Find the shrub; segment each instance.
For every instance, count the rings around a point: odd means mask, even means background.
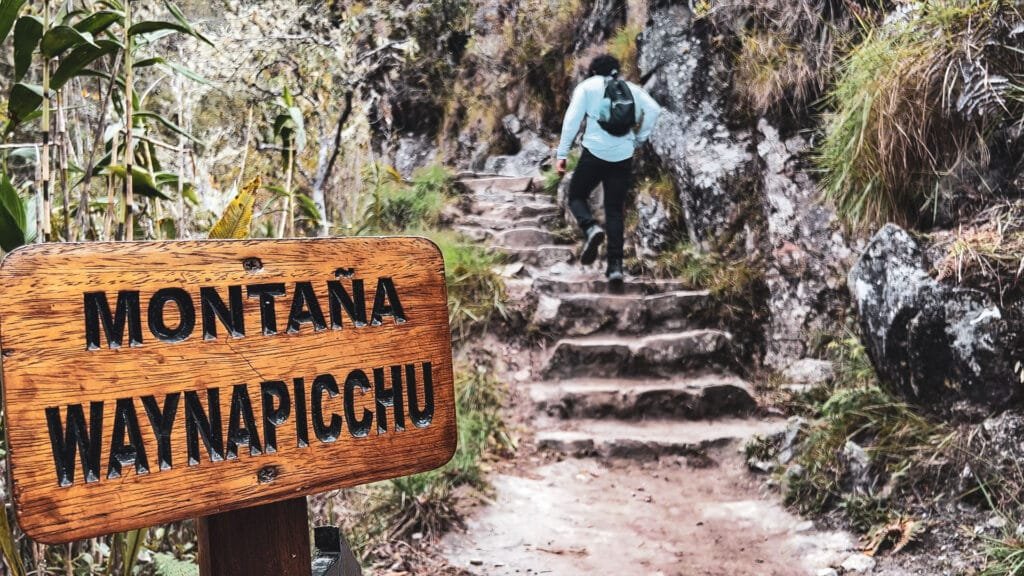
[[[454,179],[450,172],[440,167],[431,167],[419,170],[410,183],[406,183],[393,167],[375,163],[364,169],[364,180],[371,184],[370,204],[366,211],[362,233],[399,233],[408,231],[429,229],[437,225],[441,214],[448,201]]]

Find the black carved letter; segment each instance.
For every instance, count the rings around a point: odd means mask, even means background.
[[[336,380],[329,374],[321,374],[316,377],[312,387],[311,406],[313,427],[316,437],[322,442],[328,443],[336,441],[341,432],[342,420],[339,415],[332,412],[329,425],[323,421],[323,396],[326,391],[331,399],[338,395],[339,391]]]
[[[165,288],[157,291],[150,300],[148,308],[148,322],[150,330],[159,340],[167,342],[178,342],[187,339],[191,334],[195,325],[195,312],[193,302],[190,295],[184,290],[180,288]],[[176,328],[169,328],[164,319],[164,310],[167,303],[173,301],[179,310],[179,322]]]
[[[364,408],[362,420],[357,420],[355,413],[355,400],[354,391],[357,386],[364,395],[371,390],[368,378],[362,370],[354,370],[346,377],[344,396],[345,417],[348,421],[350,433],[353,437],[360,438],[368,436],[373,420],[373,412]]]
[[[86,483],[98,482],[99,478],[102,438],[103,402],[91,402],[88,432],[83,409],[80,404],[67,406],[67,426],[66,431],[61,420],[59,407],[45,408],[47,424],[58,482],[61,487],[71,486],[74,481],[76,447],[81,460]]]
[[[88,350],[96,350],[101,347],[100,338],[101,321],[109,348],[114,349],[120,348],[123,342],[125,325],[127,322],[128,328],[129,345],[133,348],[142,344],[142,336],[139,291],[119,291],[116,312],[112,315],[105,292],[84,293],[85,331]]]

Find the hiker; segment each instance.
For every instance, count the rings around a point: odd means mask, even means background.
[[[565,173],[569,151],[585,118],[582,155],[571,179],[569,189],[569,207],[585,236],[579,262],[587,266],[595,261],[607,234],[594,218],[589,206],[589,197],[598,184],[603,184],[608,245],[606,276],[611,283],[619,284],[623,281],[624,207],[632,182],[632,157],[636,149],[648,139],[660,112],[660,106],[641,87],[618,78],[620,63],[615,57],[603,53],[592,60],[587,78],[576,87],[564,118],[560,142],[557,151],[556,169],[561,176]]]

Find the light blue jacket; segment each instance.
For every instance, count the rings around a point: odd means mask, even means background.
[[[646,142],[662,109],[649,94],[637,85],[627,82],[634,99],[638,127],[623,136],[614,136],[605,131],[598,123],[598,119],[607,119],[609,115],[610,103],[604,96],[608,76],[592,76],[579,84],[575,89],[569,106],[564,117],[560,142],[557,151],[557,159],[567,158],[572,145],[585,119],[583,146],[598,158],[610,162],[624,161],[632,156],[636,148]]]

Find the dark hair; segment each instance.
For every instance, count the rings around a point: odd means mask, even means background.
[[[589,68],[589,74],[592,75],[610,76],[616,73],[620,70],[620,63],[618,59],[609,54],[605,53],[597,56],[591,61]]]

